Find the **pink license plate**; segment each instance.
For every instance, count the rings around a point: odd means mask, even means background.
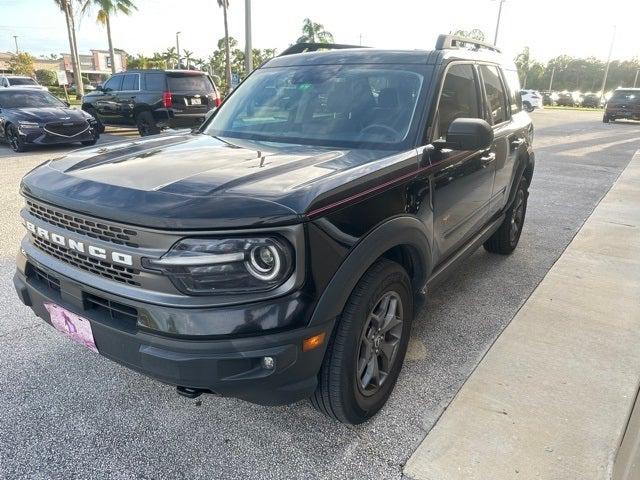
[[[53,303],[45,303],[45,307],[49,312],[52,324],[58,330],[76,342],[80,343],[94,352],[98,352],[93,335],[91,325],[88,320],[69,311]]]

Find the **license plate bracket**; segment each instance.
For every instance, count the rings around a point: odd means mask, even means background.
[[[93,334],[91,324],[89,320],[74,313],[54,303],[45,303],[44,305],[50,315],[51,322],[55,329],[76,342],[97,353],[98,351]]]

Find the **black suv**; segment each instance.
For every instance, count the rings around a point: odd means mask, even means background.
[[[215,85],[209,76],[202,72],[186,70],[130,70],[112,76],[94,91],[87,94],[83,97],[82,109],[95,117],[100,123],[101,134],[105,125],[136,125],[141,136],[159,133],[164,128],[191,128],[199,126],[204,120],[208,111],[220,105],[221,99]]]
[[[605,106],[605,111],[603,117],[603,122],[608,123],[617,119],[640,120],[640,88],[619,88],[614,91],[611,97],[607,102]]]
[[[491,45],[442,35],[433,51],[391,51],[310,44],[295,45],[253,72],[224,102],[197,132],[163,134],[141,141],[111,144],[51,161],[26,174],[20,188],[27,202],[21,213],[27,231],[17,261],[15,286],[22,301],[57,329],[112,360],[176,387],[188,397],[211,391],[266,405],[289,403],[308,398],[321,411],[343,422],[360,423],[375,414],[389,397],[402,366],[415,312],[443,277],[481,245],[492,253],[509,254],[516,248],[522,230],[534,165],[532,121],[521,108],[516,67]]]

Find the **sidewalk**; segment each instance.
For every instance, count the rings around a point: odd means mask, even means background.
[[[640,381],[640,151],[629,165],[537,288],[492,347],[406,465],[404,474],[412,480],[469,480],[538,479],[571,480],[610,479],[614,470],[618,480],[639,479],[639,415],[637,410],[629,422]]]

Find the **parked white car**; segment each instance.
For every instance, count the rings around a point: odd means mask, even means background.
[[[542,95],[539,91],[535,90],[531,90],[523,89],[521,91],[521,95],[523,107],[526,111],[531,112],[536,108],[543,109],[543,99]]]
[[[31,88],[39,90],[43,90],[48,91],[47,87],[39,85],[36,80],[32,78],[27,76],[9,75],[0,75],[0,88]]]

